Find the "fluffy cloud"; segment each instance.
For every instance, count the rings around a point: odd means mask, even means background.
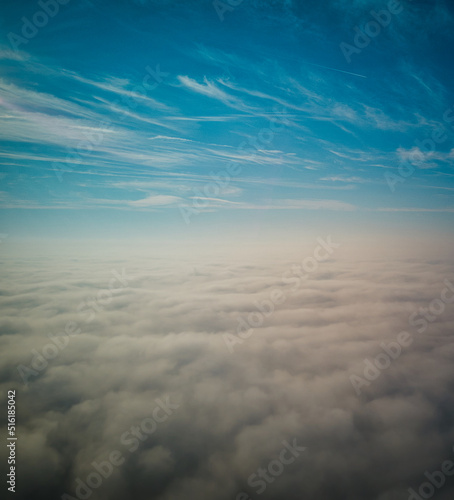
[[[103,463],[108,476],[93,491],[93,499],[234,499],[238,498],[289,499],[308,498],[378,500],[407,499],[410,486],[417,491],[426,471],[440,470],[443,460],[454,459],[453,340],[454,311],[452,302],[421,331],[409,322],[410,315],[439,298],[446,278],[454,281],[452,264],[440,261],[367,261],[326,260],[302,280],[282,281],[300,262],[177,261],[170,258],[142,260],[40,260],[19,262],[4,270],[0,301],[2,311],[0,372],[2,391],[17,387],[18,421],[18,498],[57,499],[66,493],[77,499],[79,481],[96,483],[95,465]],[[363,376],[365,358],[372,360],[404,329],[412,335],[413,342],[357,395],[349,376]],[[249,477],[279,457],[285,442],[308,448],[268,484],[260,496]],[[271,298],[273,290],[281,290],[285,298],[230,353],[224,334],[236,334],[239,318],[245,321]],[[30,366],[33,356],[51,342],[49,334],[68,339],[68,343],[23,385],[16,366]],[[452,498],[453,484],[450,480],[436,493],[439,500]],[[67,338],[62,333],[68,324],[79,327],[81,333]]]

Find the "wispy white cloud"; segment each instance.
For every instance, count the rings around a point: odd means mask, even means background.
[[[146,198],[134,201],[129,202],[130,205],[134,207],[146,207],[165,206],[174,205],[181,201],[181,198],[175,196],[165,195],[151,195]]]
[[[351,183],[363,183],[368,182],[368,180],[363,178],[357,177],[330,176],[328,177],[324,177],[319,180],[326,181],[338,182]]]
[[[84,77],[74,72],[67,71],[63,71],[62,75],[79,82],[104,91],[118,95],[126,99],[131,99],[134,101],[138,101],[151,108],[166,112],[175,111],[175,108],[159,101],[150,96],[144,87],[142,87],[144,91],[140,92],[127,89],[136,87],[141,85],[139,84],[135,84],[129,80],[124,78],[107,77],[101,80],[96,80]]]
[[[229,203],[229,207],[233,209],[252,210],[318,210],[341,211],[352,211],[357,210],[357,207],[349,203],[342,202],[337,200],[323,199],[312,199],[308,200],[300,199],[274,199],[269,201],[245,202],[234,202],[226,200],[220,200],[224,203]],[[223,205],[214,202],[207,205],[203,208],[213,208],[220,207]],[[210,200],[210,198],[204,198],[204,200]]]
[[[448,152],[434,151],[423,151],[418,147],[415,146],[409,149],[401,148],[396,149],[396,154],[399,161],[409,162],[421,169],[433,169],[439,166],[437,162],[453,165],[454,163],[454,149],[452,149]]]
[[[383,212],[419,212],[440,213],[454,213],[454,207],[429,208],[423,207],[383,207],[376,210]]]
[[[194,92],[211,98],[217,100],[234,109],[246,112],[252,112],[255,110],[244,103],[244,102],[221,89],[215,84],[204,77],[203,83],[200,83],[193,79],[187,76],[180,76],[178,78],[179,82],[186,88]]]
[[[0,60],[6,60],[24,62],[29,60],[30,58],[29,54],[25,52],[17,50],[12,50],[8,48],[3,48],[0,44]]]

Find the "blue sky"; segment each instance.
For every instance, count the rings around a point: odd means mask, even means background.
[[[392,14],[388,2],[359,0],[317,2],[237,0],[219,16],[212,1],[69,1],[44,23],[37,12],[44,10],[37,2],[21,1],[2,6],[0,58],[0,115],[2,136],[1,203],[3,210],[1,232],[18,237],[134,237],[195,234],[230,235],[238,231],[277,234],[281,231],[420,232],[436,229],[449,234],[452,230],[454,179],[453,13],[448,1],[402,1]],[[375,20],[372,13],[387,10],[390,21],[363,49],[355,46],[355,35]],[[341,48],[342,42],[356,48],[348,61]],[[402,178],[403,163],[409,159],[414,171]],[[45,25],[25,28],[28,40],[23,34],[25,18]]]

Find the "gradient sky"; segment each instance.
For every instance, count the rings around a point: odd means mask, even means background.
[[[275,475],[260,500],[407,500],[410,487],[419,490],[428,476],[454,455],[454,273],[453,269],[454,161],[454,2],[450,0],[64,0],[3,0],[0,9],[0,166],[0,273],[0,390],[17,389],[17,500],[87,499],[79,487],[114,450],[121,450],[126,460],[93,488],[98,500],[239,500],[259,498],[250,476],[275,461],[285,440],[308,448],[299,460]],[[134,450],[125,447],[121,437],[154,418],[157,400],[168,397],[180,407]],[[437,500],[453,500],[454,480],[434,490]],[[0,413],[6,415],[7,398],[1,398]],[[0,476],[10,464],[0,458]],[[412,341],[396,345],[404,332]],[[364,375],[364,387],[352,384]]]
[[[282,229],[304,231],[340,228],[351,231],[452,231],[454,180],[452,169],[454,159],[453,36],[453,6],[447,1],[403,1],[387,27],[347,61],[340,44],[354,44],[355,27],[363,28],[373,17],[370,11],[387,9],[386,1],[346,0],[323,2],[245,0],[219,16],[212,1],[169,1],[163,0],[107,1],[71,0],[31,38],[19,40],[25,17],[30,20],[42,8],[34,1],[7,2],[1,8],[0,84],[2,232],[12,237],[100,237],[206,233],[220,236],[241,230],[273,233]],[[397,175],[400,164],[413,157],[415,172],[390,190],[385,175]],[[442,137],[434,152],[424,151],[418,143],[438,133]],[[235,172],[219,190],[210,178],[230,168]],[[159,70],[158,82],[150,75]]]

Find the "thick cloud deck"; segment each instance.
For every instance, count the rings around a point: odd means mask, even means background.
[[[2,393],[17,387],[18,447],[17,499],[94,498],[104,500],[284,499],[389,500],[410,498],[409,488],[427,495],[431,492],[428,476],[454,457],[454,344],[452,338],[454,319],[453,291],[444,294],[444,307],[439,300],[447,281],[454,284],[453,265],[447,262],[395,261],[352,262],[331,260],[320,263],[316,271],[296,280],[290,261],[271,264],[244,262],[189,262],[156,259],[149,261],[42,261],[18,261],[3,271],[0,301],[2,316],[0,325]],[[412,340],[382,369],[368,368],[404,330]],[[433,478],[432,495],[440,500],[453,498],[454,482],[447,474]],[[273,291],[281,290],[280,303],[268,308]],[[364,381],[358,391],[352,384],[352,375]],[[252,330],[237,328],[253,318]],[[2,401],[2,415],[6,414],[6,401]],[[1,461],[2,475],[7,461]]]

